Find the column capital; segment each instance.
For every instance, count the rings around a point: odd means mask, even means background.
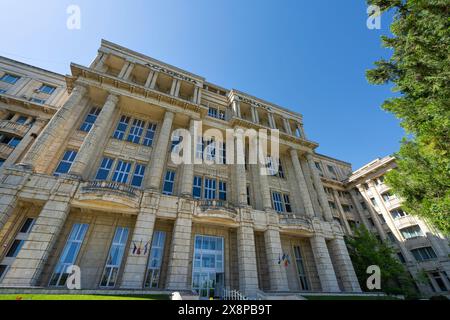
[[[110,102],[115,104],[118,103],[119,99],[119,95],[118,95],[114,93],[109,93],[107,98],[105,102],[106,103]]]

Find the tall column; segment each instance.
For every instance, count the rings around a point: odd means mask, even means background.
[[[315,166],[313,158],[311,154],[307,152],[306,157],[306,159],[313,179],[316,191],[318,195],[318,198],[322,208],[324,215],[325,220],[328,221],[333,221],[333,217],[328,202],[326,194],[324,190],[322,182],[320,177]]]
[[[187,145],[188,150],[184,150],[183,152],[189,152],[191,156],[189,159],[191,161],[188,163],[183,163],[182,166],[181,192],[181,195],[185,197],[192,197],[192,192],[194,173],[194,162],[193,160],[195,156],[195,143],[194,138],[196,134],[197,129],[195,120],[191,118],[189,122],[190,141],[190,145]]]
[[[8,166],[13,165],[21,156],[25,151],[33,142],[35,136],[38,136],[42,129],[46,125],[46,121],[38,118],[31,127],[25,135],[19,144],[9,156],[5,161],[0,169],[0,171]]]
[[[274,129],[277,129],[276,123],[274,117],[274,116],[272,112],[268,112],[268,114],[269,126]]]
[[[70,96],[66,102],[56,113],[51,119],[48,124],[38,137],[33,145],[32,145],[22,161],[22,164],[29,166],[34,167],[43,155],[54,156],[53,152],[57,150],[61,145],[70,132],[70,128],[68,124],[74,123],[76,118],[82,113],[83,106],[79,104],[87,92],[87,90],[84,86],[77,85],[73,90]],[[50,155],[48,152],[52,151]]]
[[[86,136],[79,150],[75,160],[69,172],[71,174],[76,175],[86,180],[87,169],[90,163],[92,163],[102,151],[106,140],[108,131],[111,126],[112,121],[117,104],[119,100],[118,96],[113,94],[109,94],[94,124],[89,132]]]
[[[259,115],[257,109],[257,107],[253,106],[251,108],[252,114],[252,118],[253,122],[258,124],[259,122]]]
[[[268,267],[269,273],[270,289],[273,291],[289,291],[286,269],[282,264],[279,264],[279,258],[283,253],[280,236],[278,228],[269,225],[264,234],[265,246]]]
[[[173,78],[172,81],[170,92],[169,94],[173,96],[174,96],[176,91],[178,80],[179,79]]]
[[[147,87],[151,89],[154,89],[155,87],[159,72],[158,72],[154,70],[150,70],[150,72],[147,78],[145,85],[145,87]]]
[[[341,219],[345,229],[346,233],[351,235],[352,234],[352,230],[347,220],[347,218],[344,212],[340,201],[339,198],[338,192],[334,189],[333,190],[333,197],[337,206],[339,213]]]
[[[70,196],[62,196],[55,194],[47,201],[37,219],[28,238],[2,282],[2,284],[12,286],[37,286],[39,278],[56,241],[59,236],[68,215],[70,208],[69,202]]]
[[[148,176],[146,179],[146,186],[151,189],[155,190],[159,190],[162,176],[170,139],[171,134],[171,130],[174,117],[174,113],[170,111],[166,111],[161,129],[159,135],[157,143],[155,147],[152,151],[150,163],[150,168]]]
[[[128,80],[134,67],[134,63],[130,61],[126,61],[123,66],[120,72],[119,73],[118,78],[121,78],[125,80]]]
[[[333,253],[332,255],[334,259],[334,264],[341,279],[344,291],[349,292],[362,292],[356,274],[345,243],[343,238],[336,238],[330,241],[330,249]]]
[[[340,292],[340,290],[327,246],[325,239],[322,235],[316,233],[310,240],[312,251],[313,251],[314,259],[320,282],[322,290],[322,292]]]
[[[252,224],[249,222],[242,221],[237,231],[238,260],[239,278],[239,288],[241,292],[250,297],[255,295],[258,288],[258,279],[256,255],[255,247],[254,232]]]
[[[237,161],[235,162],[237,163],[232,166],[232,170],[234,174],[235,187],[235,191],[237,195],[237,204],[240,206],[247,206],[247,191],[246,186],[247,188],[246,175],[245,164],[242,164]],[[235,159],[237,160],[239,154],[243,155],[244,151],[245,153],[243,145],[244,141],[238,138],[234,138],[235,148],[234,147],[235,154]]]
[[[237,100],[233,100],[232,103],[233,116],[240,118],[241,117],[240,106],[240,102]]]
[[[302,199],[303,204],[305,208],[306,215],[309,217],[314,217],[314,211],[311,199],[308,190],[305,178],[299,160],[297,150],[293,149],[290,150],[290,151],[292,163],[293,163],[295,173],[297,178],[299,189]]]
[[[30,171],[25,173],[12,171],[6,172],[6,168],[1,174],[0,181],[0,232],[6,223],[13,213],[18,203],[18,194],[23,185],[28,181],[30,175]]]
[[[148,258],[150,252],[155,220],[155,216],[154,209],[142,207],[137,218],[132,238],[132,243],[136,243],[148,244],[148,248],[147,252],[142,252],[139,255],[133,252],[133,246],[130,246],[125,265],[122,280],[121,288],[131,288],[135,289],[142,288],[145,278],[147,268]]]
[[[189,270],[189,264],[192,259],[190,254],[192,231],[192,218],[190,212],[179,212],[174,226],[170,257],[168,269],[167,286],[166,284],[167,289],[176,290],[186,290],[190,288],[190,286],[187,281]]]
[[[105,72],[107,68],[106,63],[106,61],[108,57],[108,53],[103,52],[99,52],[96,58],[90,66],[92,68],[94,68],[94,70],[102,72]]]
[[[175,89],[174,96],[178,97],[180,92],[181,84],[181,80],[177,80],[176,88]]]
[[[284,118],[283,119],[284,128],[287,134],[292,134],[292,130],[288,119]]]

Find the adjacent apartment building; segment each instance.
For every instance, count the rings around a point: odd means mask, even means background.
[[[434,289],[449,289],[448,243],[438,233],[420,224],[421,231],[428,236],[417,248],[404,239],[403,227],[395,222],[384,223],[381,218],[395,208],[372,206],[371,196],[364,187],[368,180],[384,173],[369,166],[352,173],[350,164],[316,153],[317,144],[305,136],[302,115],[234,89],[229,90],[208,82],[202,77],[104,40],[94,60],[88,67],[71,63],[71,75],[64,76],[0,57],[0,287],[65,287],[70,265],[80,266],[82,288],[99,289],[194,290],[202,297],[220,296],[224,289],[235,289],[250,297],[293,292],[361,292],[343,237],[361,222],[385,239],[391,226],[401,254],[413,273],[422,267],[413,261],[427,252],[431,257],[420,262],[423,267],[433,264],[428,274]],[[202,123],[202,131],[213,128],[224,133],[228,129],[279,129],[280,142],[278,167],[270,176],[260,174],[260,165],[225,164],[227,147],[223,144],[211,151],[211,140],[200,137],[195,142],[195,158],[223,159],[215,164],[175,164],[170,156],[180,139],[171,134],[180,127],[196,133],[198,120]]]

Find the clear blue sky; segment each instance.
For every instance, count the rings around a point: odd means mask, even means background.
[[[205,77],[209,81],[227,88],[234,88],[286,107],[303,114],[306,133],[310,139],[319,143],[318,152],[350,162],[355,169],[374,159],[397,151],[403,132],[394,116],[383,111],[380,107],[383,100],[393,94],[388,86],[371,86],[365,80],[365,70],[371,67],[374,61],[389,54],[380,44],[380,35],[389,33],[390,16],[382,15],[382,30],[369,30],[366,26],[366,6],[364,0],[348,1],[241,1],[195,0],[165,1],[59,0],[37,1],[1,0],[2,17],[0,27],[4,31],[0,45],[0,54],[18,60],[67,75],[70,62],[87,65],[92,61],[103,38]],[[71,4],[79,5],[81,12],[81,30],[66,29],[67,8]]]

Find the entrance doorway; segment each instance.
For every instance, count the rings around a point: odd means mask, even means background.
[[[202,235],[196,235],[194,245],[194,257],[192,281],[192,289],[198,293],[201,299],[207,299],[220,296],[223,290],[224,282],[224,241],[223,237],[206,236]]]

